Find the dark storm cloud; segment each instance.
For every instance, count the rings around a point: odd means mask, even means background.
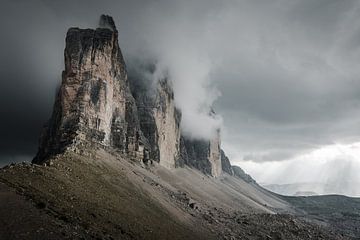
[[[228,128],[226,142],[234,156],[244,156],[246,160],[261,161],[269,161],[286,160],[298,154],[327,145],[340,142],[350,142],[357,141],[359,136],[360,96],[359,66],[360,26],[356,21],[360,15],[358,1],[282,1],[284,3],[290,3],[279,11],[269,8],[266,14],[260,17],[266,19],[266,28],[258,24],[245,23],[252,29],[247,32],[249,50],[240,50],[237,57],[228,59],[228,63],[220,67],[224,68],[216,74],[216,78],[223,76],[223,82],[218,85],[223,97],[216,103],[224,117],[224,126]],[[230,145],[237,141],[239,148]],[[257,17],[256,13],[254,17],[249,19],[256,21]],[[230,107],[235,101],[236,107]],[[232,131],[237,126],[238,132]],[[241,43],[239,48],[244,47]]]
[[[115,19],[120,35],[119,41],[128,63],[133,59],[157,59],[159,72],[168,70],[173,79],[178,104],[185,112],[184,128],[203,137],[215,126],[221,124],[221,118],[215,121],[209,120],[201,109],[214,103],[217,111],[223,117],[223,144],[233,158],[260,161],[285,160],[306,151],[339,141],[356,141],[360,133],[360,69],[360,45],[359,2],[355,0],[299,0],[291,1],[287,0],[197,1],[89,1],[82,0],[46,1],[11,1],[3,0],[1,4],[0,77],[0,112],[0,152],[3,159],[34,155],[41,126],[50,116],[56,88],[59,84],[63,61],[64,36],[70,26],[95,27],[101,13],[111,14]]]

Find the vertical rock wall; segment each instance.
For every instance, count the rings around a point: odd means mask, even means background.
[[[212,173],[210,160],[209,162],[209,148],[210,144],[209,141],[204,140],[190,139],[185,136],[181,136],[180,148],[181,154],[181,165],[187,165],[191,167],[195,168],[201,171],[206,174],[211,175]]]
[[[168,168],[173,168],[176,166],[176,162],[179,157],[180,143],[180,121],[181,115],[179,110],[175,107],[173,91],[167,79],[161,79],[158,84],[157,93],[155,101],[155,108],[153,109],[153,113],[157,129],[158,136],[159,160],[160,165],[164,166]]]
[[[129,82],[125,63],[118,42],[118,32],[111,17],[103,15],[100,20],[100,27],[96,29],[88,29],[70,28],[66,36],[65,61],[65,69],[62,75],[62,83],[56,98],[53,113],[41,136],[39,149],[33,163],[41,163],[51,156],[69,149],[76,151],[85,152],[96,144],[111,148],[132,158],[158,161],[161,165],[170,169],[179,166],[188,165],[216,178],[224,171],[230,173],[232,169],[228,160],[221,150],[220,130],[219,129],[211,140],[193,140],[180,135],[181,112],[175,106],[173,89],[167,78],[158,80],[155,85],[151,82],[147,82],[138,75]],[[154,65],[150,65],[146,70],[150,70],[151,75],[155,70]],[[209,116],[215,116],[215,112],[211,110]]]
[[[149,145],[149,153],[150,159],[159,162],[163,167],[172,168],[176,167],[179,156],[180,144],[180,129],[181,113],[176,107],[174,101],[174,93],[170,83],[167,78],[160,79],[155,82],[151,79],[147,79],[145,75],[150,75],[153,73],[154,69],[153,65],[142,66],[142,65],[138,67],[136,72],[131,72],[130,82],[134,98],[135,97],[138,108],[141,129],[148,141]]]
[[[220,143],[220,130],[218,130],[215,136],[210,140],[190,139],[185,136],[181,136],[181,140],[180,153],[181,163],[195,168],[209,175],[216,177],[220,176],[222,172],[221,152]]]
[[[121,152],[136,156],[141,155],[139,150],[142,143],[141,139],[142,135],[138,120],[135,102],[130,92],[124,60],[118,44],[118,33],[111,17],[103,15],[100,22],[101,26],[95,30],[89,29],[70,28],[66,36],[65,61],[65,69],[62,75],[62,83],[56,99],[53,114],[42,135],[38,152],[33,162],[40,163],[51,155],[61,152],[68,148],[76,148],[82,145],[96,143],[106,146],[113,146]]]
[[[136,63],[132,63],[137,67],[130,69],[129,74],[129,81],[131,89],[132,94],[135,99],[138,111],[138,117],[140,125],[141,130],[146,140],[146,149],[147,155],[145,161],[151,160],[154,161],[159,161],[160,158],[159,153],[158,140],[159,136],[154,116],[153,110],[156,106],[155,105],[156,90],[153,85],[152,79],[148,78],[150,77],[154,70],[154,65],[144,65]]]
[[[211,175],[215,177],[216,177],[220,176],[222,171],[222,167],[220,147],[221,143],[220,136],[220,131],[219,128],[216,132],[215,136],[210,140],[209,147],[209,156],[208,158],[210,162],[211,166]]]
[[[234,175],[234,172],[228,157],[227,157],[225,153],[221,148],[221,159],[222,171],[228,173],[230,175]]]

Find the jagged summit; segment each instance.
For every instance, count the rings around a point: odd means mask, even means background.
[[[113,31],[117,31],[115,23],[112,17],[108,15],[102,14],[104,15],[101,15],[99,23],[99,27],[102,28],[107,28]]]

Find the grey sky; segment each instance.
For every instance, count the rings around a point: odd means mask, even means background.
[[[168,70],[173,79],[178,104],[185,112],[184,128],[196,135],[205,136],[213,126],[223,125],[223,145],[233,161],[285,161],[293,157],[332,143],[358,141],[360,134],[360,23],[360,2],[355,0],[300,0],[178,1],[93,1],[75,0],[53,1],[37,0],[27,1],[1,0],[0,20],[2,32],[0,43],[0,108],[1,113],[0,136],[0,155],[2,162],[34,155],[41,126],[50,115],[56,89],[60,82],[63,60],[64,36],[70,26],[95,27],[101,13],[106,13],[114,16],[120,35],[120,44],[129,65],[133,59],[158,59],[158,70]],[[206,112],[202,107],[212,104],[223,119],[214,121],[205,117]]]

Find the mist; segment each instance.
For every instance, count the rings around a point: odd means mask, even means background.
[[[257,162],[247,161],[238,163],[252,175],[261,185],[274,184],[301,184],[310,190],[320,194],[341,194],[356,197],[360,196],[360,177],[358,173],[360,170],[360,163],[359,159],[360,149],[360,142],[350,144],[335,144],[323,147],[305,154],[301,154],[287,161]]]

